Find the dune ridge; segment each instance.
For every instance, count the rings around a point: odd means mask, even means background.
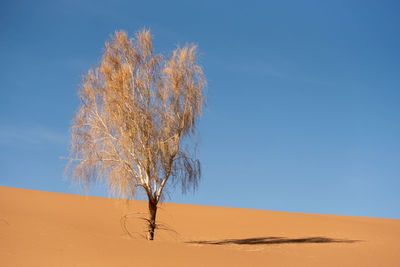
[[[56,193],[6,187],[0,187],[0,266],[400,266],[400,220],[349,216],[294,213],[167,203],[163,203],[159,211],[158,220],[160,228],[156,233],[156,240],[151,242],[140,236],[145,230],[145,223],[139,218],[146,215],[146,202]]]

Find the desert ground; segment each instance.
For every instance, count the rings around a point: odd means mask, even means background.
[[[145,222],[139,218],[146,215],[146,202],[121,200],[108,198],[83,196],[4,187],[0,187],[0,266],[7,266],[400,266],[400,220],[362,217],[297,213],[166,203],[161,204],[158,215],[160,229],[156,231],[155,241],[144,240]]]

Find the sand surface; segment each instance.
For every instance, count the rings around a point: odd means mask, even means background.
[[[106,198],[64,194],[4,187],[0,187],[0,266],[7,266],[400,266],[400,220],[345,216],[292,213],[245,209],[217,207],[164,203],[159,210],[158,221],[166,230],[157,230],[155,242],[148,241],[141,237],[145,229],[144,221],[138,218],[146,213],[146,203],[141,201],[129,201]]]

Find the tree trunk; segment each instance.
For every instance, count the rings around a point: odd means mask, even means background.
[[[149,222],[148,229],[148,234],[147,239],[150,240],[154,240],[154,236],[156,227],[156,220],[157,206],[157,202],[153,200],[149,200],[148,202],[149,212],[149,217],[148,224]]]

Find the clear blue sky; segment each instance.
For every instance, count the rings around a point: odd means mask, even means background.
[[[0,2],[0,185],[68,193],[85,193],[62,178],[66,161],[59,158],[68,155],[70,122],[79,104],[76,92],[82,74],[100,60],[105,40],[116,30],[123,29],[131,33],[145,26],[151,29],[157,51],[165,53],[186,42],[197,43],[202,54],[201,59],[209,83],[209,105],[199,126],[200,156],[203,168],[203,178],[197,193],[187,195],[173,194],[168,201],[186,203],[299,212],[400,218],[400,6],[398,1],[225,1],[49,1],[13,1]],[[91,195],[108,196],[99,186],[91,191]]]

